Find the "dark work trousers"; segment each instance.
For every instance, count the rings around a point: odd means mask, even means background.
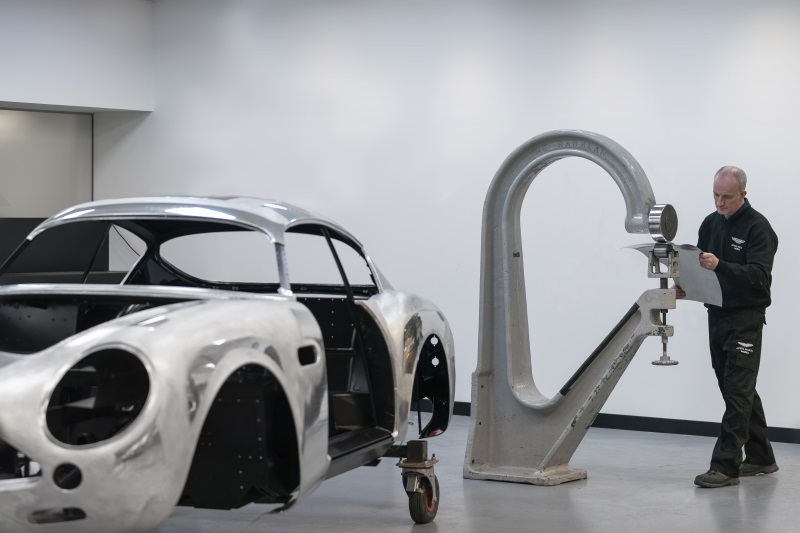
[[[744,447],[746,462],[758,465],[770,465],[776,462],[767,433],[767,425],[761,400],[755,389],[760,361],[762,338],[762,329],[765,322],[765,313],[763,309],[744,308],[735,310],[723,309],[708,309],[709,339],[712,364],[725,405],[720,434],[714,448],[711,461],[711,468],[729,476],[737,477],[742,460],[742,448]]]

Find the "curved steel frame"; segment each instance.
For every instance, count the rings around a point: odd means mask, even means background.
[[[528,141],[510,155],[499,169],[488,190],[483,212],[478,365],[472,377],[471,425],[464,466],[464,477],[552,485],[586,477],[586,470],[572,470],[567,463],[645,337],[653,335],[672,336],[672,328],[661,323],[660,310],[675,308],[675,290],[655,289],[646,291],[619,324],[555,397],[547,398],[538,391],[532,375],[520,222],[521,206],[528,188],[536,176],[550,164],[565,157],[576,156],[595,162],[608,172],[620,188],[626,204],[625,228],[630,233],[646,233],[653,230],[647,223],[655,204],[654,194],[643,170],[629,152],[615,142],[601,135],[577,130],[559,130],[540,135]]]

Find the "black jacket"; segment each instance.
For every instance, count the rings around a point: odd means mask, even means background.
[[[771,273],[774,256],[778,247],[778,239],[767,219],[761,214],[751,207],[746,198],[744,205],[729,219],[715,212],[706,217],[699,229],[698,247],[701,251],[713,253],[720,261],[715,271],[721,287],[723,308],[765,308],[771,304],[770,290],[772,278]],[[707,304],[710,309],[719,307]]]

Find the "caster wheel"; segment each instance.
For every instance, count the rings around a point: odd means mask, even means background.
[[[423,493],[415,492],[409,494],[409,511],[411,516],[415,523],[422,524],[429,523],[434,520],[438,510],[439,501],[433,501],[433,492],[429,481],[426,477],[422,482],[424,489]],[[439,491],[439,485],[438,478],[435,478],[436,491],[440,501],[441,495]]]

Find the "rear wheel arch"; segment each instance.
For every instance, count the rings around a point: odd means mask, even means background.
[[[431,418],[425,426],[420,428],[420,438],[435,436],[445,431],[449,423],[451,409],[450,370],[443,340],[438,334],[430,334],[421,346],[414,374],[412,397],[412,405],[423,411],[430,410]]]

